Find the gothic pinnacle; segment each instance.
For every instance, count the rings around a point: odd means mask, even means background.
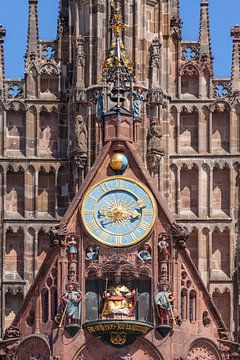
[[[39,52],[38,40],[39,40],[38,19],[38,0],[29,0],[29,9],[28,28],[27,49],[26,55],[26,59],[30,58],[33,54],[37,56]]]
[[[240,90],[240,29],[239,25],[235,25],[231,31],[231,35],[233,39],[233,46],[232,65],[232,89],[233,91],[238,90]]]
[[[200,55],[203,56],[211,57],[211,41],[210,34],[209,15],[209,10],[208,6],[209,6],[208,0],[201,0],[201,5],[200,24],[200,31],[199,35],[200,49]]]

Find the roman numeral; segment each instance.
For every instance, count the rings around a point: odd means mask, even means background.
[[[116,236],[116,245],[120,245],[122,242],[122,236]]]
[[[94,196],[90,195],[89,194],[89,198],[90,198],[95,201],[97,201],[97,200]]]
[[[103,240],[101,241],[106,241],[109,236],[109,234],[105,233],[107,232],[102,231],[99,236],[99,239]]]
[[[83,210],[83,214],[86,215],[93,215],[93,210]]]
[[[124,188],[124,183],[123,179],[116,179],[116,187],[119,188]]]
[[[87,225],[89,226],[87,227],[91,230],[89,231],[94,231],[98,229],[98,227],[97,223],[93,220],[89,221]]]
[[[143,215],[153,215],[153,210],[147,209],[143,209],[142,212]]]
[[[105,182],[101,184],[100,185],[100,186],[102,190],[104,193],[110,190],[110,189],[107,183]]]
[[[132,234],[130,235],[133,241],[136,241],[137,239],[136,235],[134,233],[130,233]]]
[[[149,228],[149,224],[143,221],[142,221],[139,226],[139,228],[145,231]]]

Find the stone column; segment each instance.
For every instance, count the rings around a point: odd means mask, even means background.
[[[39,171],[36,170],[35,173],[34,190],[34,217],[37,218],[38,216],[38,183]]]
[[[35,132],[36,136],[35,143],[35,154],[38,158],[39,154],[39,140],[38,142],[40,135],[40,113],[41,112],[37,111],[36,118],[36,125],[35,125],[36,127]]]
[[[230,154],[236,153],[238,150],[238,143],[239,139],[238,138],[239,134],[238,127],[238,117],[235,109],[231,109],[230,114],[230,145]]]
[[[211,166],[209,173],[209,206],[208,213],[209,217],[212,217],[213,213],[212,215],[213,210],[212,212],[212,207],[213,191],[213,169]]]
[[[176,192],[177,209],[177,215],[180,216],[180,206],[181,204],[180,205],[181,198],[180,191],[181,187],[180,186],[181,180],[180,176],[181,174],[181,170],[177,164],[176,183],[177,181]]]
[[[178,110],[177,115],[177,121],[176,142],[177,154],[181,153],[180,152],[180,130],[181,118],[181,114]]]
[[[208,151],[211,155],[212,151],[212,123],[213,113],[211,110],[209,113],[208,132]]]

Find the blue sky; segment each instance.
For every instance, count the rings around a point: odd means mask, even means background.
[[[7,34],[5,42],[5,53],[6,77],[17,78],[23,77],[23,57],[26,47],[28,12],[28,0],[0,0],[0,22],[7,30]],[[210,4],[211,33],[212,37],[212,45],[215,67],[215,77],[226,77],[230,76],[231,70],[231,64],[232,42],[230,35],[230,30],[235,24],[240,23],[240,0],[209,0]],[[200,0],[180,0],[181,8],[181,16],[184,22],[183,31],[183,36],[184,40],[198,40],[200,5]],[[58,7],[58,0],[39,0],[40,32],[41,39],[48,39],[55,38],[56,34]]]

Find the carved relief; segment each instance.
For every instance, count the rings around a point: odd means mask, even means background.
[[[149,131],[148,129],[147,144],[148,144],[147,149],[147,157],[150,173],[156,173],[158,170],[162,156],[165,154],[163,149],[161,146],[161,139],[163,135],[162,130],[162,126],[158,122],[156,119],[153,119],[150,124]]]
[[[216,350],[210,344],[203,342],[199,342],[190,350],[187,356],[186,360],[220,360],[220,358]]]
[[[74,159],[76,164],[78,168],[82,169],[86,165],[87,157],[87,140],[88,134],[87,130],[86,125],[82,116],[81,115],[77,115],[75,120],[74,129],[74,142],[73,149]]]

